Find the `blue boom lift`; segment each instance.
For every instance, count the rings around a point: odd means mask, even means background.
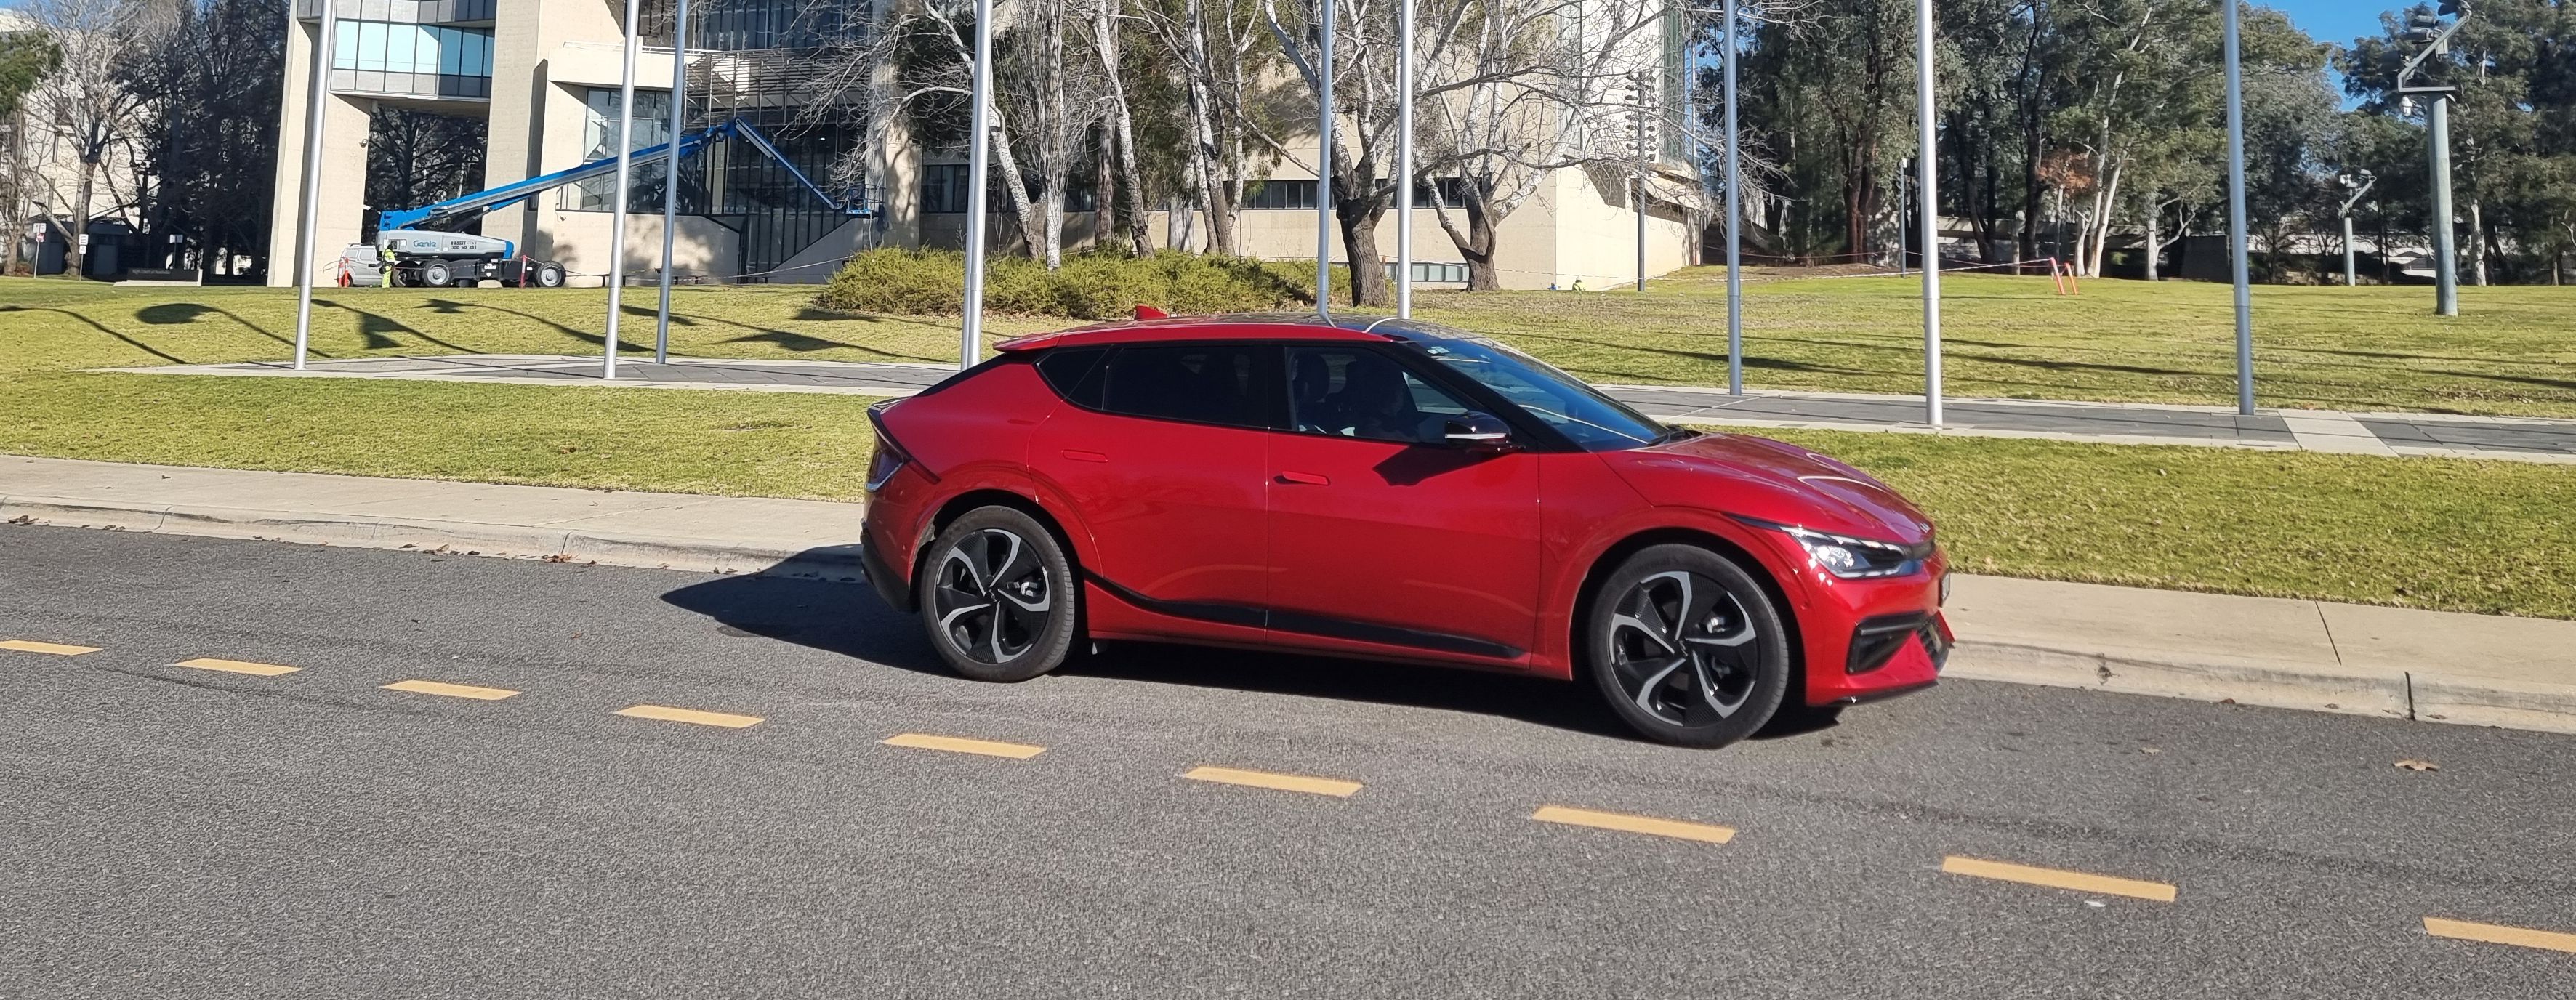
[[[546,191],[617,172],[617,157],[609,156],[566,169],[412,209],[389,210],[382,213],[375,244],[354,246],[344,253],[344,262],[352,276],[372,274],[379,268],[384,250],[390,247],[398,267],[418,284],[438,288],[493,279],[509,286],[560,287],[566,276],[560,263],[522,259],[511,241],[448,230],[475,220],[486,212],[526,201]],[[718,139],[741,139],[781,165],[799,184],[830,208],[854,217],[872,216],[875,210],[831,195],[788,160],[764,134],[745,119],[735,118],[714,127],[632,152],[631,161],[638,165],[669,157],[690,158]]]

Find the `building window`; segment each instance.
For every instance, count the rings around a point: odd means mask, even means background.
[[[1463,263],[1433,262],[1414,262],[1412,266],[1414,283],[1437,283],[1466,284],[1469,278],[1467,265]],[[1396,265],[1392,261],[1387,265],[1390,279],[1396,276]]]
[[[1249,210],[1314,210],[1317,206],[1317,182],[1313,180],[1287,180],[1271,179],[1249,183],[1240,207]]]
[[[615,156],[621,95],[617,88],[587,88],[585,92],[583,163]],[[669,138],[670,91],[638,89],[635,93],[636,118],[632,131],[632,148],[640,150],[665,143]],[[614,205],[617,180],[613,171],[607,176],[589,178],[565,190],[564,209],[581,211],[611,211]],[[665,162],[637,163],[628,201],[630,211],[659,210]]]
[[[1452,177],[1435,179],[1432,183],[1417,183],[1414,188],[1413,201],[1417,209],[1433,207],[1433,184],[1437,185],[1439,204],[1451,208],[1461,207],[1464,202],[1464,179]]]
[[[457,28],[401,23],[347,20],[336,22],[332,61],[334,90],[411,96],[489,98],[493,67],[493,39],[489,29]]]
[[[926,214],[955,214],[967,211],[970,192],[966,185],[969,167],[965,164],[930,164],[923,167],[921,185],[922,211]]]

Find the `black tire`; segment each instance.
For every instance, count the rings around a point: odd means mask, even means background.
[[[547,288],[561,288],[565,283],[565,272],[559,264],[551,263],[544,263],[535,266],[533,283],[536,287]]]
[[[444,260],[431,260],[420,265],[421,284],[425,287],[434,288],[444,288],[452,286],[455,278],[454,265]]]
[[[1613,713],[1643,736],[1674,745],[1709,748],[1726,746],[1760,730],[1780,708],[1791,672],[1785,622],[1770,597],[1747,570],[1728,558],[1696,545],[1668,544],[1649,547],[1630,556],[1605,578],[1589,609],[1584,634],[1585,661],[1597,688]]]
[[[955,520],[932,541],[915,584],[921,618],[933,646],[953,670],[974,680],[1020,682],[1046,673],[1062,664],[1078,640],[1080,589],[1069,558],[1052,533],[1030,515],[1008,507],[994,506],[975,509]]]

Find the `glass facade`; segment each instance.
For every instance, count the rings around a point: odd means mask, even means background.
[[[332,60],[332,88],[337,91],[444,98],[490,98],[494,39],[490,29],[450,27],[376,21],[337,21]]]
[[[689,47],[694,51],[747,51],[820,48],[855,37],[869,22],[873,3],[863,0],[839,4],[817,4],[807,0],[691,0]],[[674,0],[643,0],[641,16],[645,44],[669,48],[673,40]]]
[[[620,90],[613,88],[587,88],[585,95],[582,163],[616,155],[616,140],[619,126]],[[632,149],[643,149],[662,144],[669,139],[670,91],[637,89],[635,96],[637,118],[632,133]],[[614,206],[616,183],[615,176],[593,178],[563,189],[564,209],[581,211],[609,211]],[[638,164],[630,191],[630,211],[660,211],[665,162]],[[703,197],[693,206],[684,192],[683,213],[702,214]],[[683,188],[689,188],[691,178],[684,172]]]

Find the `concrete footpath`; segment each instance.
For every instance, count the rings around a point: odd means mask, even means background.
[[[2515,618],[1964,575],[1958,576],[1948,613],[1960,641],[1949,676],[2454,723],[2576,733],[2576,621]],[[0,456],[0,522],[458,553],[726,573],[753,572],[856,581],[860,504],[627,492],[141,465]]]

